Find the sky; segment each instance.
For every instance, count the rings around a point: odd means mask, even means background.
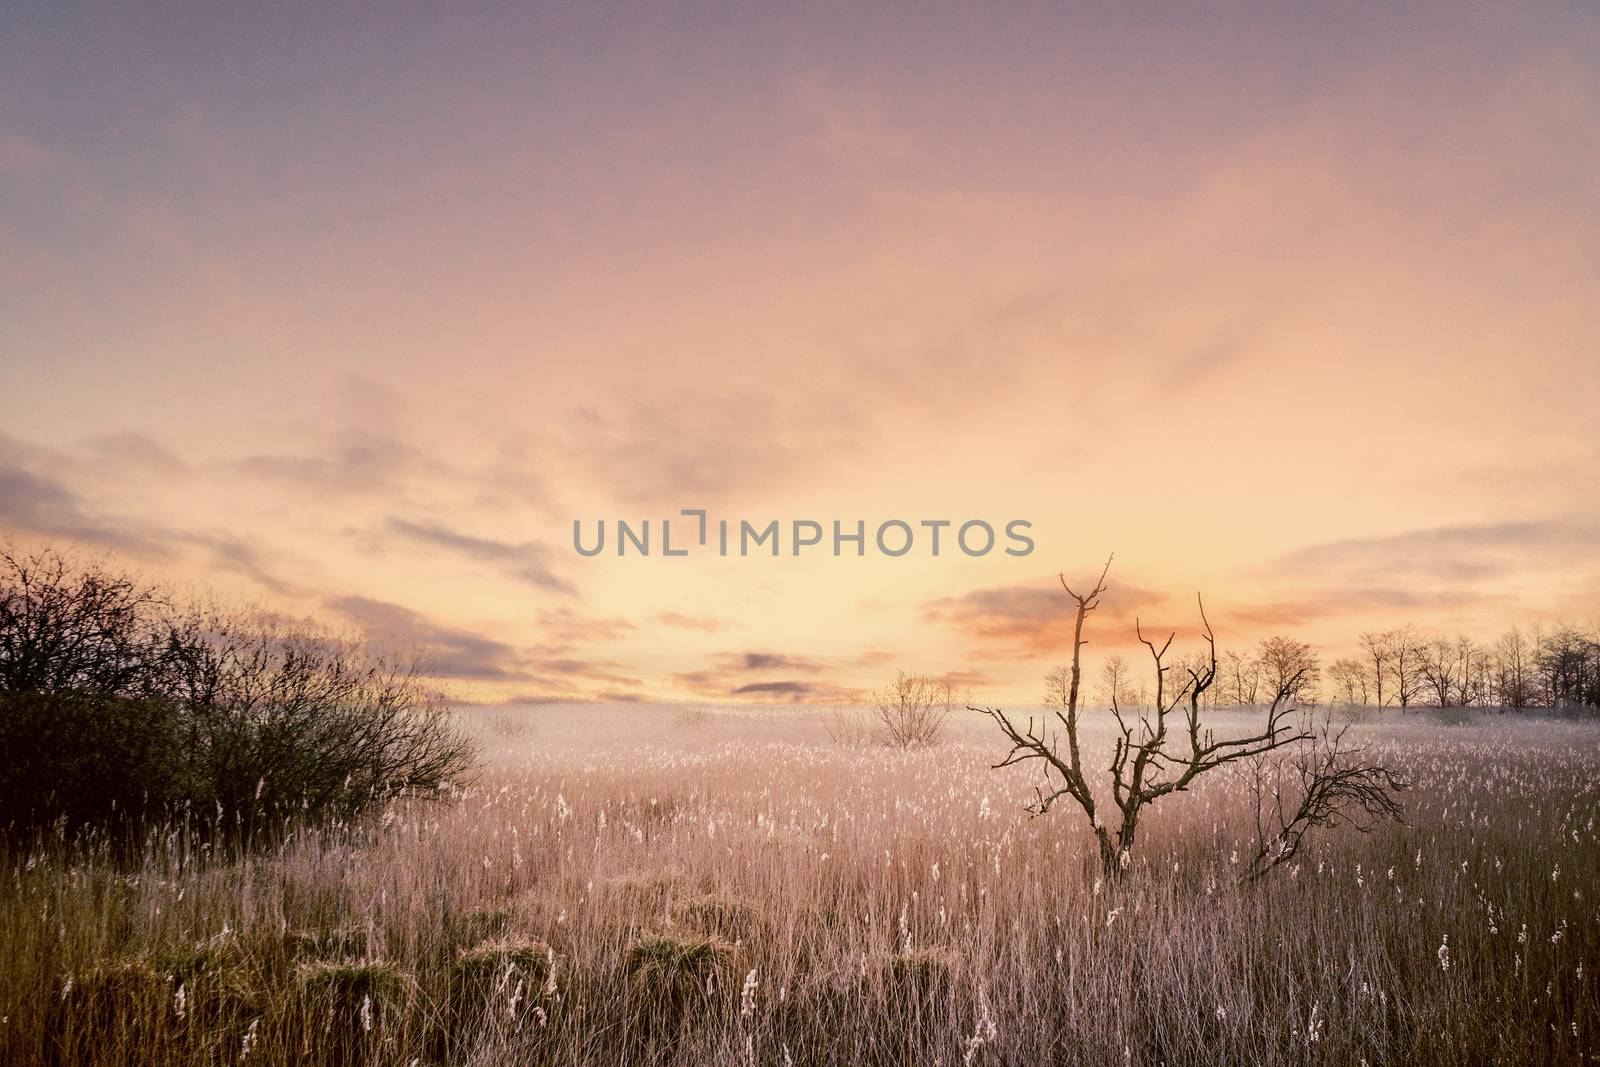
[[[1600,8],[1585,3],[1451,4],[1431,5],[450,5],[18,4],[0,12],[0,537],[113,557],[160,580],[428,650],[438,676],[463,700],[852,700],[902,669],[948,678],[985,701],[1030,702],[1070,646],[1070,605],[1056,576],[1084,582],[1116,553],[1089,658],[1132,646],[1134,620],[1192,643],[1199,591],[1223,649],[1283,632],[1346,655],[1361,631],[1400,624],[1491,638],[1511,625],[1600,616]],[[676,518],[688,507],[735,522],[951,520],[1030,523],[1033,552],[781,555],[580,556],[571,527]]]

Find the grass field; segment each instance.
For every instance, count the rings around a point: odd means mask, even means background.
[[[1005,747],[977,715],[967,715],[942,747],[910,754],[832,744],[815,709],[625,706],[472,710],[464,713],[484,741],[484,764],[473,787],[445,802],[401,803],[372,824],[308,832],[246,855],[215,855],[201,835],[174,824],[120,857],[105,842],[48,840],[6,857],[0,903],[0,1063],[106,1063],[1238,1064],[1578,1063],[1598,1059],[1600,725],[1491,715],[1453,724],[1391,712],[1356,728],[1366,746],[1410,778],[1405,825],[1329,833],[1266,884],[1242,888],[1236,876],[1251,846],[1243,778],[1226,769],[1152,808],[1129,872],[1119,885],[1102,883],[1091,837],[1076,811],[1028,818],[1033,781],[1024,770],[990,771]]]

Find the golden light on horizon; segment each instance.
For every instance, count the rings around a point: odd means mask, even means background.
[[[1131,615],[1191,634],[1200,590],[1226,647],[1287,631],[1342,656],[1364,630],[1403,624],[1490,639],[1510,625],[1600,616],[1600,454],[1591,425],[1600,397],[1599,20],[1576,7],[1170,17],[1087,9],[1013,21],[970,10],[916,24],[853,10],[818,19],[770,9],[686,21],[654,9],[379,15],[359,30],[330,14],[295,21],[194,7],[184,36],[137,12],[19,12],[0,42],[0,352],[8,401],[0,441],[0,535],[113,552],[145,572],[436,646],[450,686],[473,699],[839,699],[901,668],[955,676],[992,700],[1032,701],[1062,645],[1058,572],[1086,573],[1117,552],[1098,651],[1129,643]],[[1001,546],[978,557],[956,552],[663,556],[658,524],[688,508],[735,522],[903,522],[987,520]],[[573,551],[572,523],[653,522],[651,554]],[[1005,555],[1004,524],[1029,521],[1032,552]]]

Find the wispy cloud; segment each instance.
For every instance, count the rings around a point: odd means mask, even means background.
[[[728,620],[712,616],[692,616],[674,611],[666,611],[655,616],[656,621],[663,625],[679,629],[709,633],[718,633],[729,626]]]
[[[525,667],[517,650],[509,644],[466,630],[442,626],[421,613],[397,604],[361,596],[344,596],[325,600],[325,606],[359,626],[377,641],[407,649],[427,650],[438,659],[432,669],[441,677],[481,681],[526,680],[531,674]]]
[[[802,476],[811,477],[860,448],[869,437],[871,421],[860,417],[858,400],[828,387],[814,386],[775,393],[723,393],[665,397],[604,413],[587,407],[574,413],[568,437],[557,446],[574,469],[586,469],[612,492],[620,505],[642,507],[711,506],[743,492],[766,490]]]
[[[1381,536],[1330,541],[1306,546],[1285,554],[1276,561],[1275,569],[1285,573],[1326,577],[1334,575],[1371,582],[1406,578],[1459,583],[1478,582],[1521,571],[1591,563],[1600,552],[1600,519],[1586,514],[1561,517],[1479,524],[1459,524],[1416,529]]]
[[[140,522],[115,520],[95,514],[84,498],[48,469],[50,458],[25,448],[13,440],[0,435],[0,524],[15,530],[75,542],[143,558],[167,558],[172,552],[159,530]]]
[[[573,585],[553,572],[550,566],[551,553],[548,547],[532,541],[512,543],[464,534],[441,525],[390,517],[386,524],[388,530],[412,542],[444,549],[472,560],[492,566],[515,579],[546,590],[569,594],[576,591]]]
[[[383,494],[402,490],[418,475],[426,472],[443,473],[438,464],[417,448],[389,436],[358,431],[349,431],[340,434],[324,454],[265,453],[246,456],[232,462],[231,466],[239,473],[285,485],[298,491],[312,491],[341,495]]]
[[[1394,588],[1352,587],[1330,587],[1309,590],[1293,598],[1233,605],[1224,603],[1208,606],[1208,612],[1220,635],[1224,629],[1237,629],[1249,632],[1281,627],[1294,627],[1323,620],[1366,615],[1379,615],[1391,621],[1403,620],[1415,614],[1436,615],[1475,607],[1506,598],[1467,590],[1410,590]]]
[[[1054,580],[1048,584],[986,588],[924,602],[923,619],[949,626],[997,647],[998,653],[1026,658],[1072,646],[1075,604]],[[1098,630],[1104,634],[1107,624],[1132,626],[1134,612],[1166,602],[1166,596],[1121,582],[1109,586],[1094,617]]]
[[[540,612],[537,617],[540,647],[555,656],[580,646],[622,640],[637,630],[636,624],[622,617],[612,616],[605,617],[588,615],[568,607],[561,607]]]

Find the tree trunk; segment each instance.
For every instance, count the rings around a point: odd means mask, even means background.
[[[1137,825],[1137,816],[1125,816],[1123,825],[1114,839],[1109,831],[1102,827],[1096,829],[1103,874],[1108,882],[1118,880],[1125,870],[1124,855],[1130,855],[1134,843]]]

